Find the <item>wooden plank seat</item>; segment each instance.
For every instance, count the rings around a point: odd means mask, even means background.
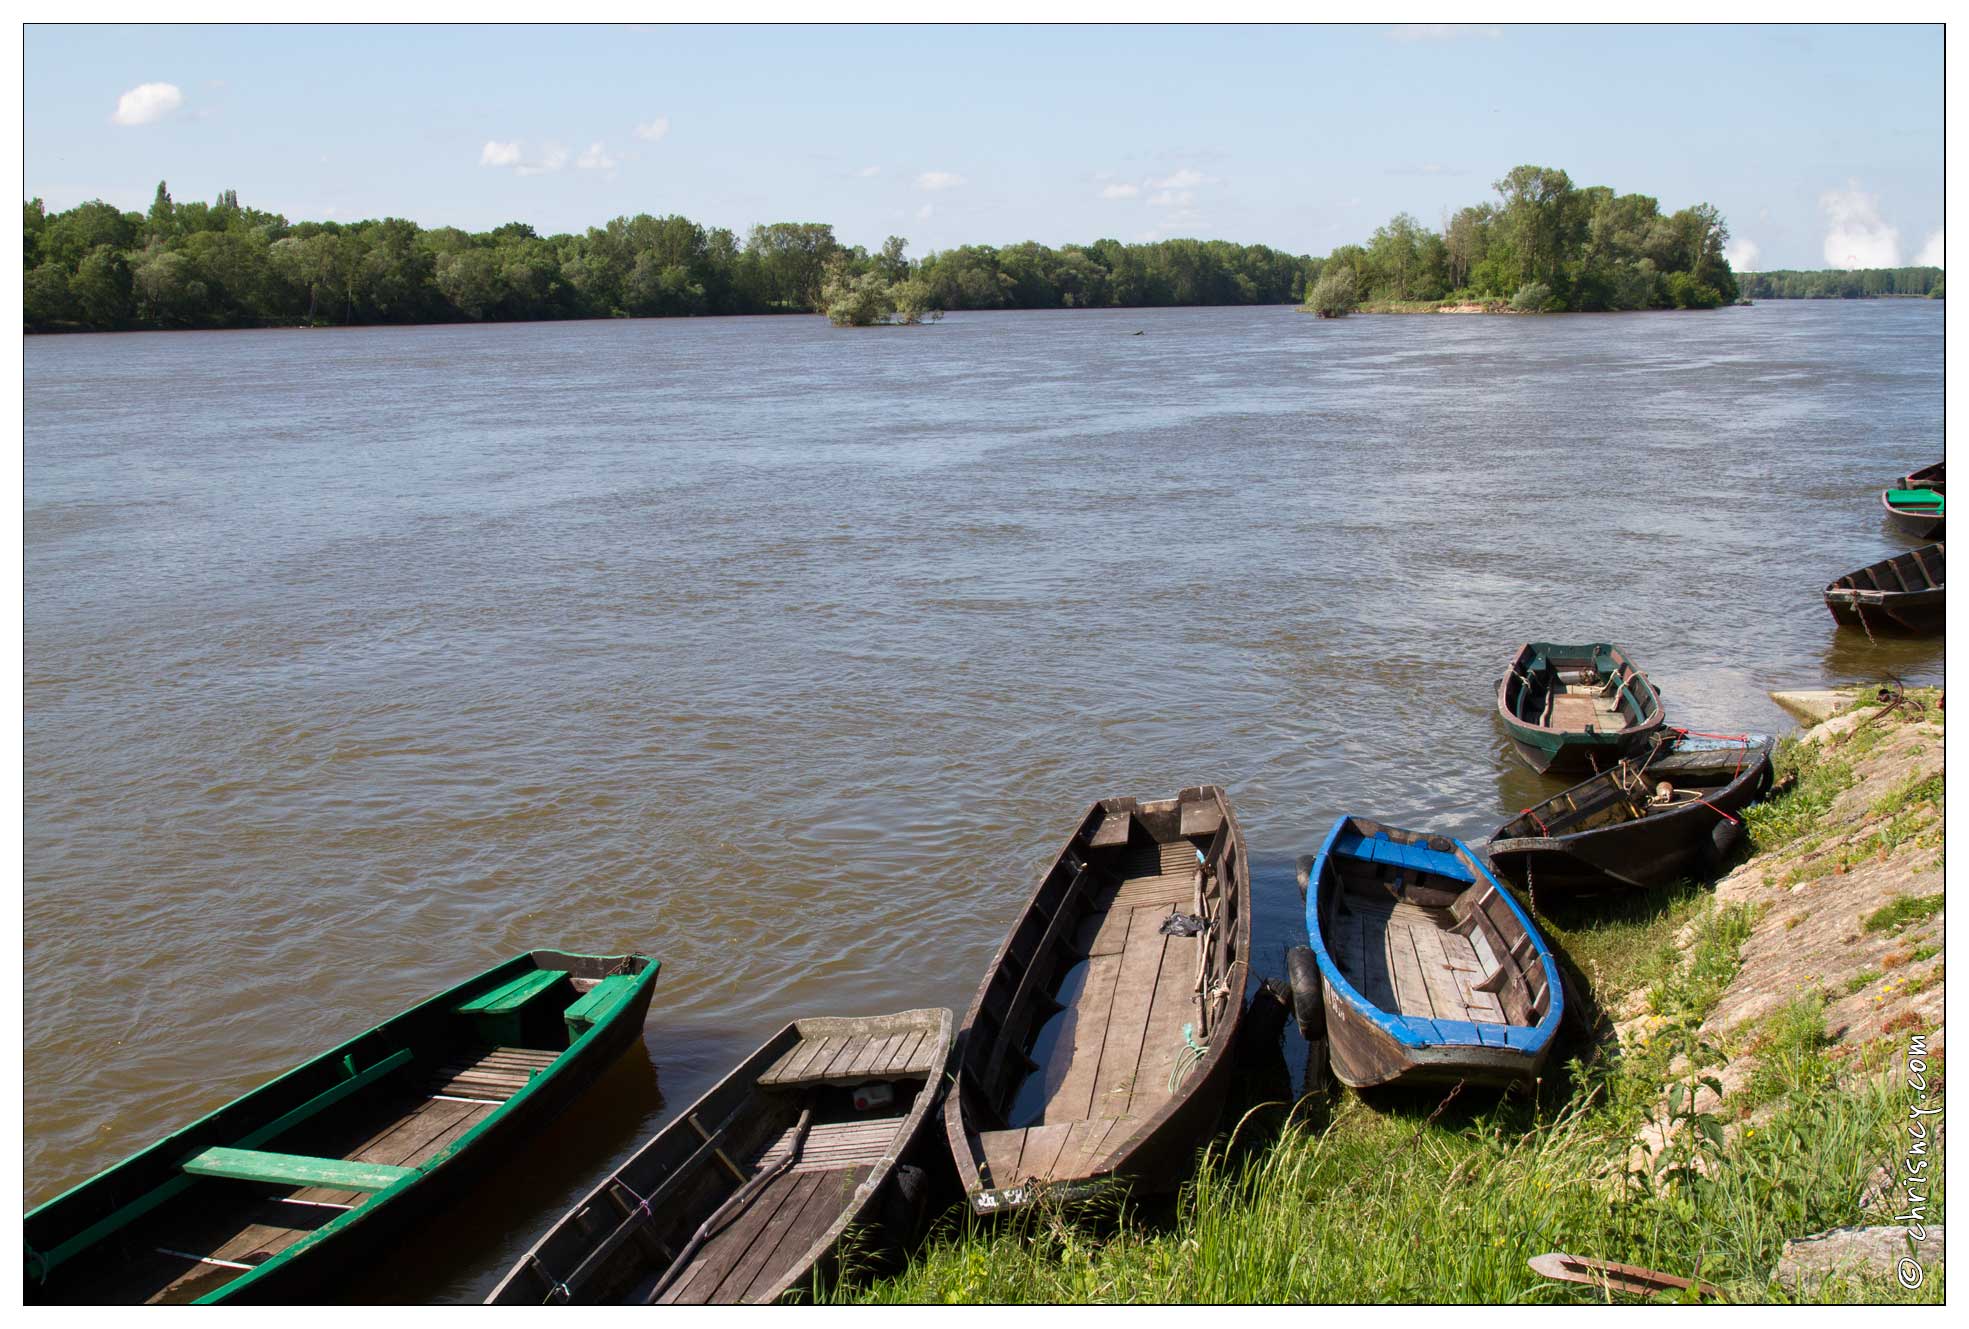
[[[602,979],[565,1009],[564,1018],[570,1041],[579,1038],[620,1001],[625,999],[635,991],[639,979],[630,975],[616,975]]]
[[[302,1187],[327,1186],[361,1192],[377,1192],[417,1173],[417,1169],[381,1164],[213,1146],[186,1160],[181,1166],[186,1173],[198,1176]]]
[[[775,1061],[756,1081],[760,1086],[773,1088],[827,1083],[851,1086],[873,1080],[923,1077],[942,1068],[933,1064],[939,1047],[933,1030],[911,1030],[889,1035],[871,1034],[802,1039]]]
[[[459,1005],[458,1013],[467,1015],[490,1014],[507,1014],[516,1012],[566,978],[566,971],[541,969],[531,971]]]
[[[797,1172],[834,1170],[878,1162],[888,1154],[905,1119],[899,1116],[860,1121],[831,1123],[810,1127],[791,1170]],[[762,1171],[778,1164],[791,1150],[797,1131],[788,1127],[754,1163],[755,1170]]]

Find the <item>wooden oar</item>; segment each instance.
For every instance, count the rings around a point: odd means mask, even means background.
[[[1700,1296],[1725,1301],[1721,1291],[1710,1285],[1635,1266],[1594,1260],[1553,1252],[1530,1258],[1527,1263],[1535,1271],[1548,1278],[1643,1296],[1651,1296],[1664,1292],[1693,1290]]]

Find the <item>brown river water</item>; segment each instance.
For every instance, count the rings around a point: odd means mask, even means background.
[[[1286,308],[959,315],[923,329],[838,331],[813,318],[28,338],[25,349],[25,1203],[36,1204],[286,1068],[512,953],[535,946],[653,953],[664,962],[643,1043],[507,1168],[348,1291],[363,1299],[476,1300],[546,1225],[672,1113],[791,1016],[967,1004],[1013,913],[1090,799],[1216,781],[1229,789],[1254,857],[1257,967],[1273,974],[1304,934],[1291,866],[1344,811],[1475,838],[1557,787],[1520,765],[1492,720],[1491,684],[1520,640],[1614,640],[1663,688],[1671,724],[1711,731],[1790,729],[1766,690],[1881,676],[1939,682],[1943,647],[1837,631],[1819,596],[1833,577],[1914,544],[1883,523],[1878,490],[1941,453],[1942,307],[1937,302],[1780,302],[1699,314],[1314,319]]]

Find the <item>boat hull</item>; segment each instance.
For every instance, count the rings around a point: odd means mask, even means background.
[[[1615,792],[1611,784],[1623,777],[1614,771],[1587,779],[1499,828],[1485,849],[1495,873],[1536,900],[1631,889],[1650,889],[1700,874],[1721,864],[1742,834],[1741,812],[1769,791],[1775,740],[1760,734],[1737,744],[1713,744],[1677,753],[1671,746],[1663,757],[1640,764],[1639,777],[1647,781],[1717,779],[1721,784],[1701,799],[1645,816],[1568,834],[1537,834],[1541,823],[1550,826],[1580,806],[1590,807]]]
[[[914,1237],[928,1193],[903,1203],[901,1171],[941,1144],[928,1126],[942,1097],[954,1022],[948,1009],[925,1009],[874,1017],[802,1019],[785,1026],[720,1082],[674,1118],[535,1243],[486,1299],[489,1304],[760,1304],[772,1302],[813,1275],[831,1276],[851,1231],[864,1255],[897,1249]],[[901,1114],[860,1114],[845,1102],[851,1089],[877,1083],[908,1090]],[[825,1124],[799,1125],[818,1112]],[[741,1185],[729,1166],[748,1174]]]
[[[241,1303],[305,1302],[348,1282],[348,1268],[373,1255],[467,1187],[484,1179],[483,1165],[515,1147],[576,1097],[640,1035],[659,965],[645,956],[594,957],[542,950],[516,957],[409,1010],[281,1076],[31,1212],[25,1222],[28,1245],[50,1264],[46,1280],[27,1279],[27,1300],[94,1303],[158,1298]],[[236,1183],[187,1175],[186,1164],[215,1148],[235,1152],[278,1146],[283,1152],[246,1154],[259,1162],[300,1157],[288,1140],[338,1125],[329,1109],[270,1135],[265,1134],[297,1111],[365,1078],[355,1068],[379,1068],[411,1052],[398,1068],[340,1102],[354,1107],[373,1094],[408,1092],[390,1077],[422,1075],[443,1060],[461,1001],[531,972],[549,968],[581,979],[631,975],[632,985],[564,1048],[512,1090],[472,1090],[506,1095],[500,1100],[453,1096],[477,1121],[385,1187],[368,1186],[370,1194],[327,1223],[257,1263],[204,1260],[218,1286],[177,1278],[155,1285],[140,1263],[162,1253],[180,1213],[207,1216],[237,1203]],[[333,1166],[344,1160],[329,1152],[319,1158]],[[500,1072],[470,1072],[498,1080]]]
[[[1250,950],[1249,868],[1241,832],[1222,789],[1202,785],[1165,800],[1106,799],[1092,805],[1023,908],[989,969],[959,1033],[954,1086],[945,1103],[945,1135],[971,1211],[982,1215],[1024,1207],[1045,1196],[1072,1201],[1123,1185],[1143,1194],[1173,1189],[1191,1174],[1198,1149],[1213,1135],[1236,1070],[1232,1052],[1244,1013]],[[1164,932],[1161,925],[1175,913],[1205,920],[1204,932]]]
[[[1590,774],[1610,767],[1624,757],[1646,749],[1664,724],[1665,711],[1659,691],[1619,648],[1607,643],[1572,645],[1535,642],[1522,645],[1496,684],[1495,713],[1518,755],[1538,774]],[[1600,680],[1597,690],[1568,680],[1586,677]]]
[[[1874,633],[1932,635],[1945,631],[1945,543],[1937,543],[1868,565],[1829,584],[1823,595],[1828,608],[1837,623]]]
[[[1304,887],[1308,936],[1320,971],[1327,1060],[1337,1080],[1355,1089],[1505,1086],[1537,1078],[1550,1053],[1564,1009],[1563,986],[1555,958],[1529,918],[1467,846],[1451,839],[1391,828],[1363,818],[1343,817],[1333,827],[1310,867]],[[1384,916],[1378,909],[1383,896],[1396,902]]]

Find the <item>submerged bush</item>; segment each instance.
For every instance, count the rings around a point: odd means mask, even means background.
[[[1511,307],[1518,312],[1542,312],[1550,305],[1552,298],[1551,288],[1547,284],[1534,282],[1521,286],[1511,299]]]

